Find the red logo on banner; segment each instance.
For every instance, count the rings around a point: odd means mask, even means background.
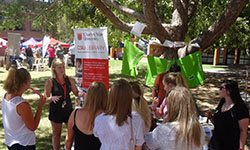
[[[78,40],[82,40],[82,33],[78,33],[77,36]]]

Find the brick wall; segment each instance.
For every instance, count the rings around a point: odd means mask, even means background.
[[[8,32],[15,33],[20,33],[23,38],[25,38],[22,40],[27,40],[31,38],[32,37],[37,40],[41,40],[43,39],[43,35],[42,32],[36,31],[32,31],[31,28],[31,22],[26,22],[24,25],[24,30],[20,31],[17,30],[13,31],[12,30],[6,31],[1,32],[0,35],[1,38],[8,39]]]

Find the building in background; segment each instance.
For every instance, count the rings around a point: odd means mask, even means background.
[[[18,27],[14,30],[10,30],[0,31],[0,37],[4,39],[8,39],[8,32],[13,33],[20,33],[21,35],[21,40],[25,41],[26,40],[30,39],[32,37],[36,40],[42,40],[43,36],[42,32],[37,30],[34,30],[36,29],[32,27],[32,21],[28,21],[28,22],[23,23],[22,27]],[[14,0],[5,0],[5,2],[10,3]],[[3,17],[0,19],[2,20],[5,18]],[[44,2],[44,0],[41,1]],[[35,0],[37,1],[39,1],[37,0]],[[40,1],[42,0],[39,0]]]
[[[20,28],[16,28],[15,30],[9,30],[0,32],[0,37],[6,39],[8,39],[8,32],[15,33],[20,33],[22,37],[22,41],[23,39],[24,41],[30,39],[32,37],[36,40],[40,41],[41,39],[42,41],[43,35],[41,31],[38,31],[33,28],[32,27],[32,23],[30,22],[26,22],[22,25],[24,26]]]

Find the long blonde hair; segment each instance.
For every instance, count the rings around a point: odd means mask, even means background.
[[[132,88],[132,93],[133,97],[132,108],[137,112],[138,112],[144,121],[146,128],[150,128],[151,126],[151,113],[146,100],[143,95],[144,95],[143,89],[142,88],[139,84],[138,82],[129,82]]]
[[[8,70],[8,75],[5,81],[4,80],[4,84],[3,89],[7,91],[7,93],[12,94],[17,93],[21,88],[23,84],[26,84],[31,77],[29,72],[26,69],[22,68],[18,69],[15,67],[10,67],[9,72]]]
[[[171,83],[176,86],[182,86],[188,88],[188,86],[184,77],[180,72],[171,72],[167,74],[163,77],[163,81],[168,84]]]
[[[51,68],[52,76],[54,78],[58,77],[57,76],[56,73],[55,68],[57,65],[61,65],[61,64],[65,65],[63,60],[59,58],[55,58],[52,62]],[[64,74],[64,77],[66,77],[66,71]]]
[[[106,86],[101,82],[92,82],[87,92],[85,101],[84,102],[84,109],[90,111],[90,123],[89,129],[91,129],[92,130],[94,126],[94,122],[96,115],[99,109],[105,111],[106,109],[107,102],[108,96],[108,92]]]
[[[119,126],[121,126],[125,123],[123,122],[127,122],[127,118],[130,117],[131,117],[132,103],[132,92],[131,88],[129,84],[126,80],[122,79],[121,79],[114,82],[110,89],[108,97],[107,110],[105,113],[105,115],[112,115],[116,117],[116,124]]]
[[[179,139],[183,139],[182,140],[187,142],[189,146],[193,145],[199,146],[201,145],[200,141],[202,134],[202,132],[197,118],[197,114],[191,92],[186,88],[185,87],[175,86],[169,93],[167,99],[168,99],[166,103],[168,107],[168,115],[164,118],[164,122],[178,122],[179,124],[176,135],[176,144],[178,140]]]

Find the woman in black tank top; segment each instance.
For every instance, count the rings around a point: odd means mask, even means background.
[[[65,144],[66,148],[66,150],[70,150],[73,142],[74,140],[74,149],[77,150],[85,149],[87,148],[93,150],[99,150],[101,145],[101,144],[98,138],[96,138],[93,134],[94,121],[96,117],[104,111],[106,110],[107,101],[108,93],[107,89],[103,83],[99,82],[92,82],[89,88],[85,99],[83,108],[79,109],[76,110],[71,113],[68,123],[68,131]]]
[[[75,109],[74,118],[74,124],[73,129],[75,137],[74,140],[75,138],[74,145],[74,150],[82,150],[83,148],[87,148],[93,150],[99,150],[101,145],[101,144],[98,138],[96,137],[92,134],[85,134],[85,133],[80,131],[77,126],[75,122],[75,117],[77,113],[78,109],[76,111]]]
[[[66,76],[65,71],[65,66],[64,61],[58,58],[53,60],[51,70],[52,68],[52,74],[53,78],[47,80],[45,87],[45,96],[48,103],[50,103],[49,112],[49,119],[51,122],[53,134],[52,137],[53,149],[55,150],[59,150],[60,148],[60,139],[62,127],[62,123],[67,123],[70,115],[73,110],[70,95],[71,90],[73,92],[75,96],[79,96],[79,97],[83,96],[83,93],[79,92],[75,84],[74,80],[70,77]]]

